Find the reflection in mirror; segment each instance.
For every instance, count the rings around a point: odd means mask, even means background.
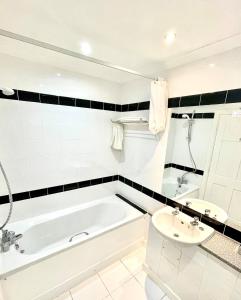
[[[180,203],[221,222],[225,222],[239,230],[241,227],[241,207],[240,203],[241,199],[241,117],[240,108],[236,105],[225,105],[218,107],[210,104],[209,108],[200,106],[194,110],[190,107],[179,108],[173,111],[170,124],[167,151],[165,162],[164,176],[162,186],[162,194]]]

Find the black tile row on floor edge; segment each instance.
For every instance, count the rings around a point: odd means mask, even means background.
[[[119,112],[123,112],[144,110],[148,110],[150,105],[150,101],[145,101],[126,104],[118,104],[99,101],[83,99],[46,94],[14,89],[14,95],[6,96],[0,90],[0,98],[30,102],[43,103],[47,104],[60,105],[93,109],[106,110]],[[241,89],[233,89],[231,90],[219,91],[211,93],[206,93],[194,95],[170,98],[168,100],[168,108],[182,107],[193,106],[214,105],[218,104],[241,103]],[[196,113],[194,118],[213,118],[213,113]],[[176,118],[180,118],[178,114],[174,114],[173,117]]]
[[[164,196],[137,183],[120,175],[119,174],[118,179],[118,180],[127,185],[141,192],[157,201],[158,201],[166,205],[173,207],[179,207],[180,211],[192,217],[197,216],[198,216],[200,221],[213,228],[217,231],[223,234],[228,237],[233,239],[241,243],[241,232],[225,224],[207,216],[200,213],[190,208]]]
[[[58,193],[91,186],[110,182],[119,180],[121,182],[154,199],[155,200],[169,206],[174,207],[179,207],[181,211],[188,215],[192,217],[198,216],[201,221],[206,224],[212,227],[217,231],[241,243],[241,232],[231,227],[212,218],[206,216],[184,205],[183,205],[156,192],[120,175],[114,175],[112,176],[102,177],[88,180],[61,185],[45,188],[19,193],[13,194],[13,201],[27,200],[28,199]],[[8,195],[0,196],[0,205],[3,204],[8,203],[8,197]],[[146,213],[143,209],[138,206],[139,209],[142,209]]]
[[[194,170],[196,169],[190,167],[177,164],[173,163],[168,163],[164,165],[165,170],[167,168],[175,168],[186,172],[190,172],[195,174],[203,176],[204,175],[204,171],[199,169]]]

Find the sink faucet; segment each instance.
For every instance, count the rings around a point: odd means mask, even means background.
[[[191,207],[189,206],[193,203],[190,201],[186,201],[185,205],[188,207]]]
[[[172,215],[178,215],[180,211],[179,207],[175,207],[175,209],[176,210],[172,211]]]
[[[195,216],[191,222],[189,223],[193,226],[197,226],[199,223],[199,218]]]
[[[15,232],[14,231],[2,230],[2,237],[0,239],[0,252],[8,252],[10,250],[10,246],[16,243],[16,241],[22,237],[22,234],[15,234]]]
[[[204,212],[205,216],[209,216],[211,212],[211,210],[209,209],[205,209],[205,214]]]

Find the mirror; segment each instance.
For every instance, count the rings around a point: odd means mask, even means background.
[[[162,194],[169,198],[189,207],[221,222],[228,224],[237,229],[241,230],[241,109],[239,104],[229,104],[227,105],[216,105],[192,107],[185,107],[173,109],[170,123],[168,141],[162,187]]]

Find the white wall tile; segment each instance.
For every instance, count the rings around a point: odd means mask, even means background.
[[[14,222],[28,218],[51,212],[73,206],[100,198],[107,197],[114,194],[116,190],[116,182],[104,183],[106,184],[97,185],[79,189],[73,190],[66,192],[58,193],[41,197],[38,197],[22,201],[18,201],[14,203],[14,209],[11,218],[11,222]],[[0,205],[0,218],[1,220],[6,218],[9,208],[9,204]]]
[[[0,127],[1,143],[0,156],[9,178],[13,192],[19,192],[73,182],[116,174],[117,172],[118,160],[111,149],[110,144],[112,131],[110,119],[118,113],[113,112],[90,109],[59,106],[4,100],[0,100]],[[6,188],[1,176],[0,177],[1,182],[0,189],[0,194],[6,193]]]

